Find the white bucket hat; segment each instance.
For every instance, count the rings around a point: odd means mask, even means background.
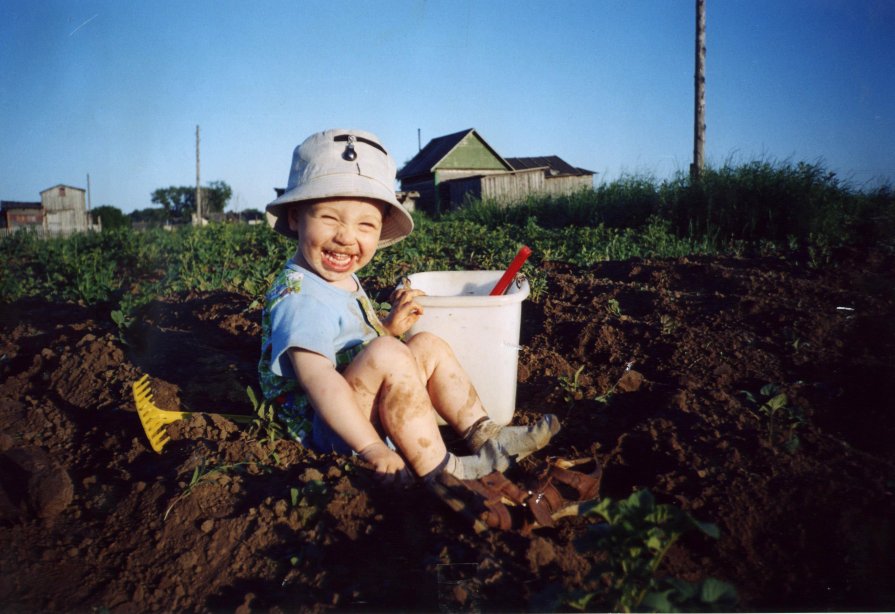
[[[413,219],[396,198],[394,188],[396,164],[373,133],[358,130],[333,129],[311,135],[295,149],[286,191],[266,206],[268,224],[276,231],[291,238],[296,238],[296,233],[289,228],[287,214],[289,205],[296,202],[335,197],[354,197],[371,198],[390,205],[385,216],[378,246],[383,247],[397,242],[409,235],[413,228]]]

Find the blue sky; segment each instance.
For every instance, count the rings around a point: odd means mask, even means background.
[[[85,188],[90,174],[93,207],[108,203],[126,211],[149,206],[153,189],[195,183],[195,128],[201,126],[201,181],[225,180],[235,191],[230,208],[262,208],[286,182],[292,149],[312,132],[333,127],[363,128],[379,135],[400,166],[416,153],[418,128],[423,140],[474,127],[503,156],[558,155],[570,163],[599,173],[597,181],[610,181],[628,172],[664,179],[689,168],[693,145],[694,0],[597,0],[546,2],[463,0],[295,1],[108,1],[0,0],[0,199],[38,201],[40,191],[59,183]],[[756,159],[821,162],[857,187],[895,180],[895,0],[707,0],[707,162],[713,166]]]

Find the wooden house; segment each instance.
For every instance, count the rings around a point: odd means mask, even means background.
[[[416,201],[417,208],[432,212],[450,209],[450,202],[459,204],[460,200],[453,200],[460,196],[451,191],[452,186],[448,182],[460,179],[509,172],[513,168],[473,129],[470,129],[430,140],[397,174],[402,190],[419,192],[419,196]],[[455,193],[457,184],[454,184]]]
[[[503,204],[518,202],[532,195],[562,195],[593,186],[593,172],[570,165],[557,156],[517,158],[503,158],[473,128],[431,140],[397,175],[403,190],[418,191],[417,207],[430,212],[446,211],[459,206],[469,197],[494,201]]]
[[[87,211],[85,197],[86,191],[80,188],[63,185],[58,185],[40,192],[43,211],[43,227],[45,232],[52,235],[67,235],[75,232],[100,229],[99,225],[94,223]]]

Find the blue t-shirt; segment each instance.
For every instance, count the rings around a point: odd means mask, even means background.
[[[291,421],[303,421],[311,417],[311,409],[298,384],[287,350],[294,347],[314,352],[326,357],[338,368],[345,367],[370,340],[386,333],[357,277],[352,276],[359,290],[352,292],[332,286],[317,275],[289,260],[279,272],[266,296],[262,319],[262,352],[259,364],[259,377],[264,399],[277,402],[291,417]],[[289,427],[290,434],[299,440],[306,429]]]

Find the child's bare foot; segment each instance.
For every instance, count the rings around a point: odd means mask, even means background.
[[[496,424],[488,418],[483,418],[471,427],[464,436],[467,445],[474,453],[478,453],[487,442],[494,442],[510,456],[520,460],[544,447],[560,429],[559,419],[553,413],[544,416],[533,425],[527,426],[501,426]]]

